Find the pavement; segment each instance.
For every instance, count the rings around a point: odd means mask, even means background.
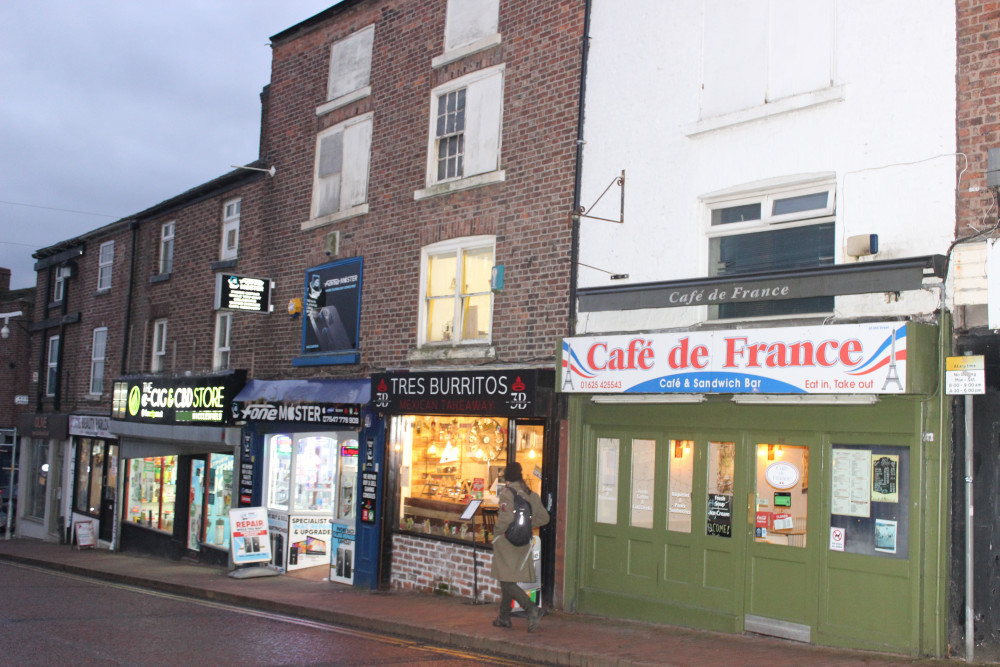
[[[402,592],[368,591],[314,579],[285,576],[238,579],[230,577],[227,569],[185,561],[176,561],[96,549],[85,549],[28,539],[0,540],[0,561],[28,565],[193,598],[324,622],[431,644],[537,663],[591,667],[738,667],[843,666],[958,665],[959,661],[924,659],[879,653],[833,649],[755,635],[732,635],[550,610],[536,633],[526,633],[526,619],[515,618],[512,630],[491,626],[497,610],[493,604],[473,605],[467,600],[446,596]]]

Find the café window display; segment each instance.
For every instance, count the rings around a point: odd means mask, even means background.
[[[460,519],[468,502],[477,498],[484,502],[475,524],[476,542],[487,543],[493,538],[492,529],[498,509],[498,484],[503,484],[503,471],[508,461],[508,420],[503,418],[470,416],[457,417],[404,415],[392,418],[392,449],[400,464],[400,486],[399,529],[408,532],[473,541],[473,522]],[[541,461],[540,436],[534,432],[518,431],[517,457]],[[526,479],[531,468],[526,466]]]
[[[166,457],[151,457],[129,460],[127,503],[125,518],[129,522],[167,532],[172,532],[175,518],[176,480],[178,463],[176,455]]]

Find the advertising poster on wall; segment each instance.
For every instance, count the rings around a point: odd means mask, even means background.
[[[335,522],[332,526],[332,532],[330,542],[330,580],[337,583],[352,584],[354,576],[354,558],[355,530],[354,526]]]
[[[272,554],[272,558],[269,566],[282,574],[286,572],[287,563],[288,535],[288,515],[278,512],[269,511],[267,516]]]
[[[267,512],[264,508],[230,508],[230,523],[232,554],[234,563],[238,565],[250,563],[267,562],[271,560],[271,548],[268,532]]]
[[[289,550],[287,566],[287,570],[294,570],[309,567],[330,564],[331,517],[318,516],[290,516],[288,530]]]
[[[349,352],[358,349],[360,300],[362,279],[362,258],[353,258],[308,269],[306,273],[306,290],[303,329],[302,354],[314,354]]]

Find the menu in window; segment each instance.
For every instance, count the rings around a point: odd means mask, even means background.
[[[833,449],[832,499],[832,514],[861,517],[869,517],[871,504],[871,450]]]

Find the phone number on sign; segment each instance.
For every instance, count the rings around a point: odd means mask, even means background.
[[[607,380],[593,381],[583,380],[580,384],[582,389],[620,390],[622,387],[621,381],[615,380]]]

